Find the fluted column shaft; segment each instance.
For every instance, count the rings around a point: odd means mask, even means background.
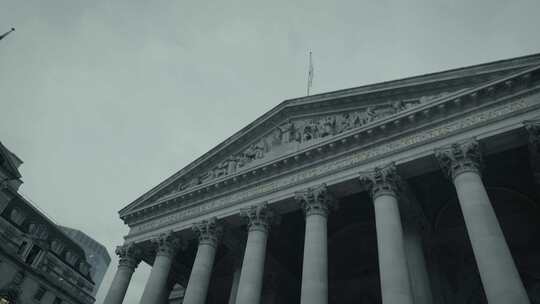
[[[241,267],[237,267],[239,268],[235,269],[232,280],[232,284],[230,293],[229,298],[228,304],[235,304],[238,290],[239,283],[241,272]]]
[[[433,303],[433,298],[425,258],[421,236],[416,229],[404,229],[404,244],[411,284],[411,288],[413,292],[414,304],[429,304]]]
[[[317,188],[311,188],[306,191],[301,193],[297,193],[296,199],[300,201],[304,210],[306,219],[304,249],[301,290],[301,304],[326,304],[328,301],[328,275],[327,220],[329,209],[333,201],[324,184]]]
[[[481,157],[477,141],[467,141],[441,150],[436,153],[443,168],[452,178],[456,191],[482,282],[487,299],[490,304],[528,304],[529,300],[516,267],[481,178],[479,171]]]
[[[140,251],[132,244],[122,246],[118,246],[115,252],[119,257],[119,263],[117,271],[111,285],[105,298],[103,304],[121,304],[123,301],[133,274],[140,261]]]
[[[151,272],[139,304],[160,304],[166,296],[169,273],[174,257],[179,246],[179,242],[178,238],[169,233],[162,235],[153,241],[157,244],[156,256],[152,267]]]
[[[183,304],[204,304],[206,301],[207,294],[215,257],[220,229],[217,225],[216,219],[211,219],[200,222],[194,225],[193,229],[198,234],[199,240],[199,244],[189,280],[183,300]]]
[[[261,294],[263,282],[264,267],[266,254],[266,248],[271,214],[266,204],[256,206],[243,210],[241,213],[248,218],[248,237],[246,245],[236,300],[236,304],[258,304],[261,300]]]
[[[413,299],[411,286],[404,246],[403,231],[400,216],[396,190],[398,179],[395,167],[392,165],[382,168],[375,168],[374,171],[364,175],[363,179],[371,184],[371,191],[374,205],[378,251],[378,257],[381,287],[382,300],[383,304],[413,304]]]

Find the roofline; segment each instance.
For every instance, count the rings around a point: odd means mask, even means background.
[[[20,179],[22,176],[16,165],[13,162],[12,157],[14,157],[22,163],[22,161],[17,155],[12,152],[0,141],[0,153],[6,155],[6,162],[7,160],[9,166],[13,169],[16,178]]]
[[[422,78],[431,78],[434,76],[445,74],[451,74],[463,71],[486,68],[492,66],[499,66],[507,63],[511,63],[528,59],[535,59],[540,60],[540,52],[516,57],[491,61],[473,65],[427,73],[414,76],[399,78],[387,81],[372,83],[351,88],[342,89],[305,96],[295,98],[287,99],[283,102],[312,101],[317,101],[322,97],[326,97],[327,95],[342,94],[362,94],[369,93],[369,89],[372,89],[376,87],[382,87],[382,89],[387,90],[392,86],[398,84],[405,86],[415,85],[417,81],[421,81]],[[485,72],[493,72],[499,70],[503,70],[514,67],[515,68],[520,66],[509,66],[489,71],[482,71]],[[528,66],[533,63],[523,63],[522,66]]]
[[[84,236],[93,241],[96,245],[102,249],[106,255],[104,256],[110,260],[111,258],[106,247],[102,244],[86,233],[78,229],[65,226],[61,225],[56,225],[62,229],[70,230],[81,233]],[[76,241],[72,239],[72,240],[76,242]],[[83,250],[84,252],[84,247]]]
[[[211,155],[216,153],[242,134],[248,131],[284,108],[297,104],[308,103],[341,98],[351,95],[360,95],[382,91],[386,91],[425,83],[427,79],[437,82],[464,76],[462,75],[452,75],[462,71],[479,70],[467,76],[472,76],[484,73],[488,73],[522,67],[529,66],[535,62],[540,61],[540,53],[533,53],[533,54],[487,62],[468,66],[407,77],[355,87],[284,100],[268,111],[258,117],[246,126],[242,128],[229,137],[218,144],[146,192],[118,211],[121,218],[128,209],[151,196],[164,185],[170,183],[200,164]],[[446,78],[432,79],[444,75],[451,76]],[[495,69],[485,70],[490,67]]]
[[[27,199],[19,193],[18,192],[14,192],[15,196],[17,197],[25,203],[25,205],[30,207],[30,209],[42,218],[50,225],[55,229],[57,233],[64,237],[68,239],[68,241],[72,243],[73,246],[77,248],[82,252],[86,262],[88,262],[86,255],[86,253],[82,247],[73,240],[63,231],[58,227],[61,225],[58,225],[51,219],[41,211],[37,208]]]

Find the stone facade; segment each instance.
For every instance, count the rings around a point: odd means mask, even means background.
[[[96,295],[110,263],[111,259],[105,247],[101,244],[83,232],[79,230],[63,226],[59,226],[62,231],[66,234],[80,246],[84,249],[88,261],[91,267],[90,272],[91,277],[94,284],[93,296]]]
[[[91,277],[92,267],[86,256],[84,250],[65,234],[61,229],[38,210],[17,191],[21,183],[18,167],[23,162],[0,143],[0,297],[0,303],[5,304],[9,303],[28,304],[42,303],[47,304],[89,304],[94,303],[93,291],[95,286]]]
[[[540,58],[539,54],[285,101],[121,210],[119,215],[130,228],[122,248],[130,248],[129,264],[121,262],[105,303],[121,304],[135,266],[142,260],[153,267],[140,304],[163,303],[169,294],[177,304],[181,289],[184,303],[234,303],[238,304],[269,303],[412,303],[416,304],[485,303],[540,303],[540,247],[533,245],[540,235],[538,141],[540,114]],[[120,251],[121,260],[127,251]]]

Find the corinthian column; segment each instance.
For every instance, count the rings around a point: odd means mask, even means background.
[[[314,188],[309,188],[305,191],[297,193],[295,197],[301,204],[305,214],[306,220],[303,263],[301,293],[301,304],[326,304],[328,301],[328,272],[327,249],[327,217],[333,200],[325,185]]]
[[[371,195],[374,203],[376,227],[378,251],[378,256],[381,284],[382,304],[413,304],[413,299],[404,246],[403,231],[399,211],[397,190],[398,182],[398,176],[394,165],[390,165],[383,168],[377,168],[372,172],[361,174],[361,180],[370,184],[371,188]]]
[[[486,296],[490,304],[522,304],[529,303],[528,297],[524,288],[494,211],[482,181],[480,173],[481,155],[478,143],[472,139],[436,151],[436,155],[443,170],[453,180],[470,240]]]
[[[216,218],[212,218],[198,223],[193,226],[193,229],[198,236],[199,240],[199,244],[189,280],[185,293],[183,301],[184,304],[204,304],[206,300],[210,278],[213,266],[218,242],[218,238],[221,233],[221,227],[218,226]]]
[[[161,235],[152,241],[157,245],[156,255],[149,278],[140,301],[140,304],[161,304],[160,302],[166,297],[168,278],[173,259],[180,245],[180,239],[170,232]]]
[[[270,226],[270,221],[272,214],[266,203],[259,205],[250,207],[241,211],[242,215],[248,218],[248,237],[246,245],[236,300],[236,304],[256,304],[260,303],[265,261],[267,240],[268,233]]]
[[[141,251],[132,243],[116,247],[115,253],[119,256],[119,262],[117,271],[107,294],[104,300],[103,304],[121,304],[123,301],[133,273],[141,260]]]

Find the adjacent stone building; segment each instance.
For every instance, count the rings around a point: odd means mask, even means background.
[[[105,247],[83,232],[79,230],[67,227],[61,226],[59,227],[84,250],[88,261],[91,266],[90,275],[95,285],[92,294],[95,296],[101,284],[110,263],[111,259]]]
[[[121,304],[136,266],[142,261],[152,267],[140,304],[165,303],[175,283],[184,287],[183,304],[268,304],[277,303],[326,304],[373,303],[396,304],[512,304],[540,303],[540,54],[539,54],[288,100],[283,102],[122,209],[119,216],[131,228],[116,252],[121,259],[104,304]]]
[[[45,215],[34,206],[18,192],[18,187],[22,184],[21,175],[18,169],[22,162],[19,158],[0,143],[0,304],[7,304],[90,304],[94,303],[93,291],[95,285],[91,277],[92,267],[87,258],[85,251]]]

